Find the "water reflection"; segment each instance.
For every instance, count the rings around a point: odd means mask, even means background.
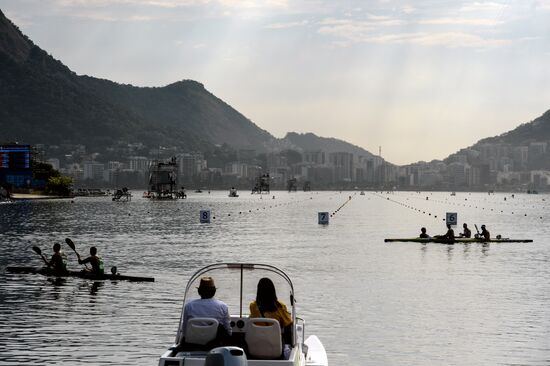
[[[452,260],[454,248],[454,244],[447,244],[446,247],[447,256],[447,260],[450,262]]]
[[[489,255],[490,243],[482,243],[481,246],[481,252],[484,256],[488,256]]]

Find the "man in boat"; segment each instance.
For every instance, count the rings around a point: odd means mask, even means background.
[[[442,235],[436,236],[437,239],[443,240],[446,242],[454,243],[455,238],[454,234],[454,230],[452,228],[450,224],[447,224],[447,230],[446,234]]]
[[[471,238],[471,230],[468,228],[466,223],[464,223],[463,226],[463,233],[460,234],[461,237],[466,238]]]
[[[103,275],[104,273],[104,266],[103,261],[101,257],[97,256],[97,248],[93,246],[92,246],[89,251],[91,255],[83,260],[82,260],[79,254],[77,252],[78,262],[80,264],[85,264],[90,263],[92,267],[92,269],[88,272],[99,275]]]
[[[490,234],[491,233],[487,230],[485,225],[481,225],[481,235],[480,233],[481,238],[487,241],[491,239]]]
[[[53,247],[54,254],[52,256],[49,262],[43,257],[42,257],[47,266],[52,270],[54,274],[66,274],[67,272],[66,262],[66,258],[65,254],[61,250],[61,246],[59,243],[55,243]]]
[[[201,298],[192,300],[185,305],[184,310],[184,315],[182,327],[182,331],[185,336],[185,330],[188,320],[192,318],[213,318],[219,321],[218,335],[217,339],[222,339],[232,334],[232,329],[230,325],[230,318],[227,304],[219,300],[214,298],[216,291],[215,283],[212,277],[202,277],[198,288],[198,292]]]
[[[421,234],[420,232],[419,238],[430,238],[430,237],[426,232],[426,228],[424,227],[421,228]]]

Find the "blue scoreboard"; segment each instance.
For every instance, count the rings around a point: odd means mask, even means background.
[[[13,171],[22,170],[29,170],[31,167],[31,149],[30,145],[0,145],[0,169],[8,169]]]

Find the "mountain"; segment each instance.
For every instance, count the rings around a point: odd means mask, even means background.
[[[530,122],[521,124],[517,128],[497,136],[482,139],[470,147],[463,149],[451,155],[444,160],[445,164],[460,160],[460,156],[467,156],[467,162],[471,164],[486,164],[491,163],[491,160],[499,165],[500,170],[504,164],[516,171],[533,170],[550,170],[550,110],[539,117]]]
[[[227,144],[237,148],[242,147],[263,150],[274,138],[230,106],[206,90],[202,84],[189,80],[180,81],[163,87],[134,87],[88,76],[79,76],[32,42],[0,11],[0,141],[19,141],[30,143],[60,144],[66,142],[73,144],[82,144],[96,148],[112,146],[117,142],[141,142],[148,146],[175,146],[187,150],[205,150],[216,145]]]
[[[532,142],[537,142],[550,141],[550,109],[544,113],[544,114],[532,121],[527,123],[524,123],[512,130],[498,136],[483,139],[474,145],[475,146],[488,143],[494,144],[501,143],[520,146],[521,145],[527,145]]]
[[[289,132],[283,139],[289,145],[305,151],[311,151],[322,150],[330,153],[333,152],[345,152],[352,153],[359,156],[363,156],[367,158],[371,158],[375,156],[368,151],[362,148],[339,139],[320,137],[312,133],[307,133],[301,134],[293,132]]]

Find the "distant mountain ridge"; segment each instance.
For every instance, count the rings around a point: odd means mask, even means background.
[[[516,145],[523,145],[528,144],[531,142],[550,141],[550,109],[544,113],[544,114],[530,122],[522,124],[516,128],[500,135],[483,139],[477,142],[474,146],[485,143],[506,143]]]
[[[501,144],[509,145],[514,147],[523,146],[527,146],[531,143],[536,142],[548,142],[548,151],[550,154],[550,109],[543,114],[530,122],[524,123],[512,130],[496,136],[484,138],[469,147],[461,149],[461,150],[450,155],[442,161],[449,162],[456,155],[462,151],[467,149],[480,150],[482,145],[492,144],[496,145]],[[542,168],[546,168],[549,164],[544,164],[539,167]]]
[[[358,146],[349,143],[345,141],[334,138],[330,138],[320,137],[312,133],[305,133],[301,134],[293,132],[289,132],[284,138],[283,140],[288,142],[293,146],[297,147],[305,151],[311,151],[322,150],[330,153],[333,152],[345,152],[352,153],[359,156],[363,156],[367,158],[371,158],[375,156],[368,151]]]
[[[164,87],[144,88],[118,84],[111,81],[78,75],[34,44],[0,11],[0,141],[23,141],[34,144],[39,143],[59,144],[68,141],[74,144],[96,145],[101,146],[112,145],[117,141],[142,142],[149,146],[168,145],[181,147],[190,150],[202,150],[225,143],[234,147],[254,148],[261,151],[274,139],[272,135],[261,129],[233,108],[209,92],[198,82],[187,80],[174,83]]]

